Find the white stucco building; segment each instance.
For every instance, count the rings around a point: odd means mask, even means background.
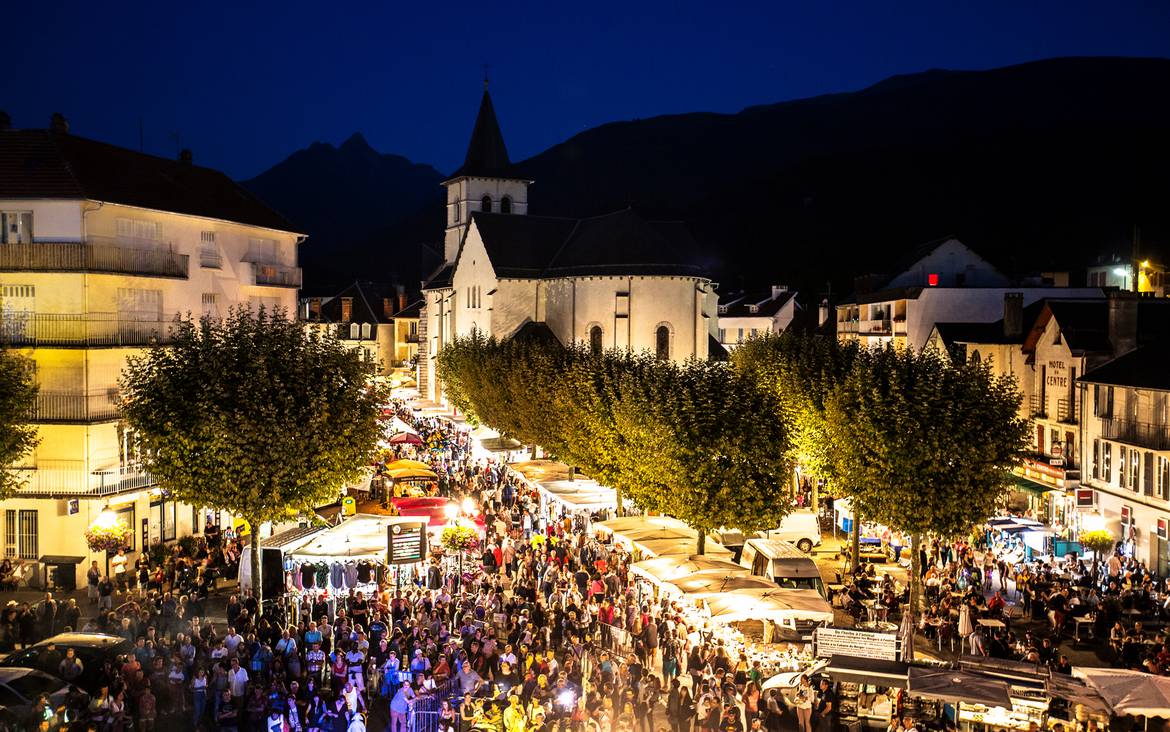
[[[525,326],[547,329],[562,343],[585,342],[598,349],[617,348],[649,351],[668,359],[707,358],[716,333],[717,305],[714,285],[697,264],[697,245],[683,223],[648,221],[630,209],[585,219],[531,216],[528,209],[528,181],[511,166],[489,94],[485,90],[464,164],[443,184],[447,192],[447,225],[444,237],[444,263],[423,283],[424,305],[419,328],[419,388],[424,397],[440,403],[443,389],[435,377],[436,358],[445,344],[475,331],[506,339]]]
[[[837,335],[842,341],[855,340],[867,345],[891,344],[919,349],[926,345],[936,323],[988,323],[1001,318],[1004,295],[1009,292],[1019,293],[1025,306],[1045,297],[1100,297],[1101,289],[1044,286],[1041,282],[1015,283],[985,259],[954,237],[946,237],[921,246],[893,267],[896,274],[882,279],[878,288],[858,292],[850,300],[837,305]]]
[[[769,334],[780,334],[787,330],[796,316],[798,308],[795,292],[782,285],[772,285],[767,292],[739,292],[720,297],[718,313],[719,342],[729,351],[741,344],[748,338]]]
[[[131,557],[145,544],[203,531],[207,512],[171,501],[137,465],[134,439],[118,414],[118,378],[127,358],[151,343],[167,341],[169,325],[178,314],[222,316],[236,303],[282,307],[293,315],[302,274],[297,266],[297,245],[301,238],[287,222],[220,172],[194,165],[188,153],[179,160],[158,158],[69,134],[64,119],[55,118],[52,129],[0,130],[0,344],[32,359],[40,392],[33,415],[41,442],[17,467],[26,484],[16,497],[0,502],[0,535],[6,557],[34,560],[46,554],[81,557],[76,577],[81,582],[91,559],[105,560],[88,550],[82,533],[106,507],[132,528]]]

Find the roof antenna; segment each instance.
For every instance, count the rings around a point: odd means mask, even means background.
[[[489,64],[483,64],[484,76],[484,81],[483,79],[485,93],[488,89],[489,83]]]

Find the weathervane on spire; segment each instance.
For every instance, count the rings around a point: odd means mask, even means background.
[[[489,76],[488,72],[490,67],[486,62],[483,66],[484,74],[484,81],[483,79],[484,86],[484,90],[487,92],[489,83]]]

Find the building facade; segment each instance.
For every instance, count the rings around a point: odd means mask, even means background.
[[[768,334],[780,334],[787,330],[795,318],[799,307],[796,301],[796,292],[782,285],[773,285],[767,292],[745,293],[735,293],[720,297],[718,309],[718,323],[719,341],[729,352],[749,338]]]
[[[198,532],[225,517],[170,500],[138,465],[134,436],[118,416],[118,380],[127,359],[149,345],[166,342],[175,317],[223,316],[235,305],[284,309],[291,315],[296,309],[298,235],[284,219],[265,207],[221,173],[194,165],[188,156],[175,162],[70,135],[59,118],[50,130],[0,130],[0,182],[0,214],[5,222],[0,244],[0,344],[31,359],[40,391],[32,415],[41,442],[17,467],[25,483],[16,496],[0,503],[5,556],[35,561],[44,554],[79,557],[78,579],[82,581],[90,559],[106,560],[88,550],[82,533],[107,507],[132,529],[131,552],[140,552],[148,544]]]
[[[387,286],[369,282],[355,282],[334,296],[303,298],[300,304],[300,316],[309,326],[328,330],[336,335],[345,345],[363,352],[365,357],[378,364],[378,374],[383,377],[410,370],[417,356],[419,309],[419,302],[410,303],[404,288]]]
[[[435,374],[438,355],[445,344],[474,332],[506,339],[530,324],[550,331],[561,343],[582,342],[595,349],[618,348],[651,352],[667,360],[706,359],[716,334],[717,306],[714,284],[698,265],[697,245],[682,223],[647,221],[630,209],[585,219],[532,216],[528,210],[528,180],[510,164],[490,97],[485,90],[464,164],[446,183],[447,224],[444,236],[444,262],[423,285],[424,302],[419,325],[419,389],[425,398],[442,403],[442,387]]]

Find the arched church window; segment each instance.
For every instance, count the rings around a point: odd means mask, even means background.
[[[510,196],[503,196],[500,202],[500,213],[505,214],[510,214],[512,211],[512,202]]]
[[[481,201],[481,211],[490,213],[492,210],[492,198],[488,195],[484,195]]]
[[[598,325],[593,325],[589,331],[589,339],[591,352],[595,355],[601,354],[603,347],[603,335],[602,328]]]
[[[655,340],[655,347],[656,357],[661,360],[668,360],[670,357],[670,329],[665,325],[661,325],[656,329]]]
[[[458,201],[454,201],[452,208],[452,223],[459,223],[460,219],[460,209]]]
[[[980,352],[978,350],[974,350],[972,354],[971,361],[976,364],[981,363],[982,359]]]

